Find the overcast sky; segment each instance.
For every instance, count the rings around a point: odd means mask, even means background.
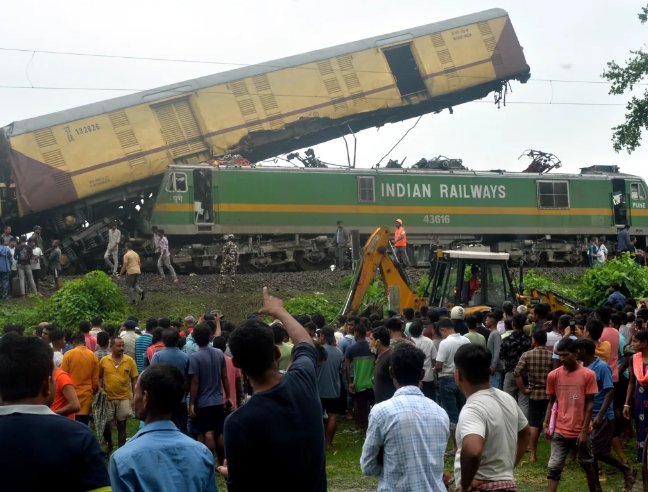
[[[455,107],[453,114],[426,115],[389,157],[408,158],[406,165],[441,154],[462,160],[470,169],[524,170],[528,161],[517,159],[524,149],[532,148],[554,153],[562,160],[565,172],[596,164],[619,165],[624,172],[647,176],[648,143],[631,155],[613,152],[610,129],[623,121],[625,97],[608,96],[608,84],[543,82],[548,79],[598,82],[608,60],[624,61],[631,50],[642,46],[648,36],[648,25],[642,27],[636,15],[647,0],[600,1],[456,0],[327,0],[251,0],[234,2],[115,0],[108,2],[54,2],[47,0],[3,2],[0,17],[0,48],[11,48],[212,61],[247,64],[262,62],[497,7],[507,9],[531,69],[531,79],[525,86],[514,81],[507,108],[498,109],[488,99]],[[235,68],[231,65],[199,64],[76,57],[0,50],[0,85],[106,88],[142,90]],[[129,93],[120,91],[0,89],[0,125]],[[368,167],[376,163],[415,121],[411,120],[358,133],[358,166]],[[344,142],[340,139],[316,146],[318,156],[328,162],[347,163]],[[560,105],[556,103],[581,103],[598,105]]]

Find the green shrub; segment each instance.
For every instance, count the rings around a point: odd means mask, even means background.
[[[75,330],[79,322],[99,316],[107,323],[121,325],[129,314],[128,306],[125,302],[120,287],[103,272],[95,271],[87,274],[81,279],[66,282],[61,289],[48,299],[31,299],[25,304],[15,304],[3,309],[0,315],[0,326],[10,323],[24,325],[28,328],[34,326],[43,321],[47,321],[61,328],[69,328]]]
[[[558,283],[554,280],[546,276],[542,275],[536,274],[534,270],[529,270],[524,277],[525,294],[528,295],[533,288],[542,291],[550,290],[564,296],[577,302],[582,302],[580,293],[577,287],[570,287],[562,283]]]
[[[74,328],[81,320],[88,320],[96,316],[101,317],[106,323],[121,324],[128,315],[128,309],[120,288],[108,275],[100,271],[94,271],[87,274],[82,278],[67,283],[51,297],[51,313],[48,320],[61,327]]]
[[[300,315],[305,314],[311,316],[318,314],[322,314],[328,323],[332,322],[339,314],[342,306],[336,305],[323,296],[324,295],[307,295],[287,300],[284,304],[287,311],[294,315]]]
[[[643,298],[648,292],[648,270],[635,262],[633,256],[629,253],[625,253],[622,257],[609,260],[605,264],[589,269],[584,273],[580,287],[578,288],[579,298],[586,306],[597,307],[604,303],[609,295],[609,287],[612,282],[618,282],[621,286],[621,291],[626,297]]]

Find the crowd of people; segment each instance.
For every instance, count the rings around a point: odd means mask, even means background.
[[[527,452],[529,461],[538,461],[537,445],[542,435],[551,440],[551,455],[547,464],[548,491],[557,490],[568,455],[581,464],[589,491],[600,491],[599,471],[601,462],[620,470],[622,490],[632,490],[637,472],[623,453],[622,442],[636,437],[638,461],[642,461],[648,410],[648,302],[625,299],[618,284],[611,284],[608,303],[592,311],[579,305],[574,312],[551,311],[549,304],[536,304],[532,309],[507,303],[486,313],[433,307],[360,317],[342,317],[332,326],[321,315],[292,315],[264,289],[264,306],[238,325],[223,322],[218,313],[186,318],[183,323],[165,318],[147,320],[142,328],[135,317],[118,326],[104,324],[100,318],[80,322],[75,332],[44,322],[27,334],[22,325],[6,325],[0,343],[0,415],[0,469],[6,470],[3,490],[41,490],[55,481],[72,490],[217,490],[215,472],[223,475],[229,490],[261,490],[278,470],[290,470],[290,479],[282,482],[281,490],[326,491],[326,450],[336,446],[335,435],[341,418],[354,422],[347,430],[365,438],[359,465],[364,475],[377,478],[379,491],[517,490],[513,469]],[[45,457],[38,473],[33,473],[27,454]],[[127,440],[127,421],[139,420],[139,431]],[[444,470],[445,457],[454,457],[454,470]]]
[[[35,226],[33,233],[28,240],[26,236],[14,237],[10,226],[5,226],[0,237],[0,299],[9,299],[11,291],[11,280],[18,279],[19,293],[17,297],[24,300],[27,294],[38,294],[41,282],[45,280],[49,269],[54,280],[54,286],[57,291],[61,288],[61,252],[59,240],[52,241],[49,255],[45,255],[45,249],[40,226]]]

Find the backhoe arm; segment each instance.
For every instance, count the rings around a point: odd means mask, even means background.
[[[404,308],[409,307],[416,309],[425,304],[425,299],[417,297],[408,285],[407,281],[387,253],[390,246],[390,232],[388,228],[380,227],[372,234],[363,249],[361,258],[359,263],[343,310],[344,314],[358,313],[368,289],[373,282],[376,272],[380,269],[381,279],[390,302],[390,307],[400,313]]]

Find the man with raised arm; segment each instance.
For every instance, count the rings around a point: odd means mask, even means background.
[[[308,333],[283,307],[283,301],[269,295],[264,287],[264,305],[259,314],[268,315],[280,321],[294,344],[293,362],[283,376],[278,367],[280,352],[275,344],[272,330],[261,319],[249,319],[240,325],[230,336],[229,345],[234,365],[247,375],[254,390],[254,395],[241,407],[227,417],[224,428],[225,465],[217,469],[226,479],[229,492],[267,489],[270,477],[276,477],[277,470],[290,470],[290,479],[281,481],[281,489],[287,492],[325,492],[327,488],[325,465],[325,440],[321,406],[318,392],[316,371],[318,354]],[[254,473],[250,473],[249,463],[254,463]]]

